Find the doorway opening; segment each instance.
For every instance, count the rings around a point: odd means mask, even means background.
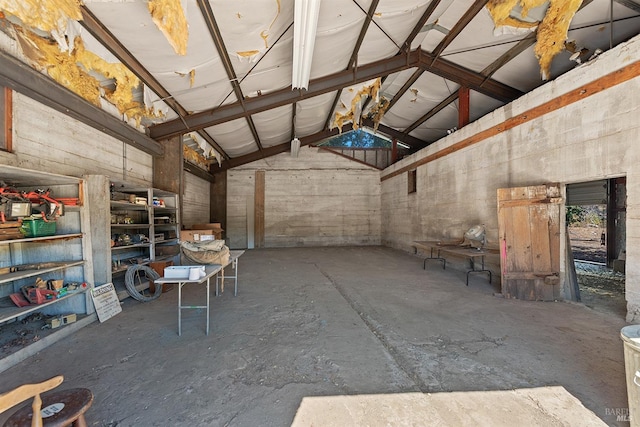
[[[625,285],[626,201],[626,177],[567,185],[566,219],[568,238],[575,267],[579,299],[584,304],[596,310],[609,313],[624,318],[626,314]]]

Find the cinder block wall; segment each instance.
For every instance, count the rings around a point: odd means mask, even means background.
[[[251,228],[254,205],[255,171],[265,170],[265,247],[325,246],[336,245],[380,245],[381,226],[380,219],[380,171],[313,147],[302,147],[297,158],[292,158],[288,152],[229,170],[227,177],[227,241],[230,247],[246,247],[251,237],[248,232]]]
[[[629,66],[640,60],[640,37],[603,54],[594,61],[585,64],[452,134],[423,150],[386,169],[382,174],[382,244],[409,251],[413,240],[460,237],[468,228],[479,223],[486,224],[489,241],[497,242],[498,236],[496,189],[556,182],[563,184],[623,176],[627,176],[627,224],[626,298],[628,302],[628,322],[640,322],[640,122],[640,77],[636,77],[491,137],[458,151],[417,167],[417,194],[407,194],[407,172],[388,179],[384,177],[421,159],[527,111],[577,88]],[[561,266],[564,266],[564,234],[561,238]]]

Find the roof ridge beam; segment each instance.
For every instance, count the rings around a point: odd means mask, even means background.
[[[387,75],[410,68],[417,67],[420,63],[425,52],[418,48],[407,53],[360,66],[356,69],[346,70],[309,81],[309,90],[292,90],[288,87],[269,93],[249,98],[245,98],[243,103],[238,101],[233,103],[189,115],[181,119],[175,119],[170,121],[149,126],[149,135],[154,139],[162,139],[198,130],[239,118],[296,102],[340,89],[347,86],[364,82],[371,79]]]

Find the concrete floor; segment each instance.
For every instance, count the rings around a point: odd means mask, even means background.
[[[177,336],[177,293],[175,289],[146,304],[127,299],[120,314],[102,324],[94,323],[1,374],[1,390],[63,374],[66,380],[59,388],[86,387],[93,391],[96,401],[86,414],[89,426],[235,426],[462,425],[629,425],[615,420],[627,407],[622,344],[619,335],[625,319],[571,303],[548,303],[507,300],[493,296],[494,289],[482,275],[472,276],[469,287],[464,286],[465,273],[429,264],[424,272],[420,258],[385,247],[251,250],[240,258],[239,296],[233,297],[232,286],[212,302],[210,335],[206,337],[204,310],[183,311],[182,337]],[[186,303],[202,304],[205,288],[191,285],[184,288]]]

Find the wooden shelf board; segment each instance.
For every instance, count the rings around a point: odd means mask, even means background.
[[[37,311],[43,308],[57,303],[80,294],[86,293],[88,291],[88,287],[87,289],[79,290],[72,293],[66,295],[60,298],[41,304],[30,305],[25,307],[16,307],[18,306],[4,308],[0,308],[0,323],[2,323],[20,316],[25,315],[32,312]],[[14,303],[8,298],[5,299],[12,304]]]
[[[0,245],[31,242],[42,242],[54,240],[67,239],[82,238],[84,234],[80,233],[73,233],[71,234],[62,234],[50,236],[25,238],[9,240],[4,240],[0,241]]]
[[[30,269],[8,273],[6,274],[0,275],[0,284],[7,283],[13,281],[35,276],[47,273],[64,269],[75,266],[79,266],[83,264],[84,260],[78,261],[69,261],[61,262],[56,266],[39,269]]]
[[[151,243],[141,243],[137,244],[134,244],[121,246],[117,246],[111,247],[111,251],[118,250],[122,250],[135,248],[139,248],[150,247]]]

